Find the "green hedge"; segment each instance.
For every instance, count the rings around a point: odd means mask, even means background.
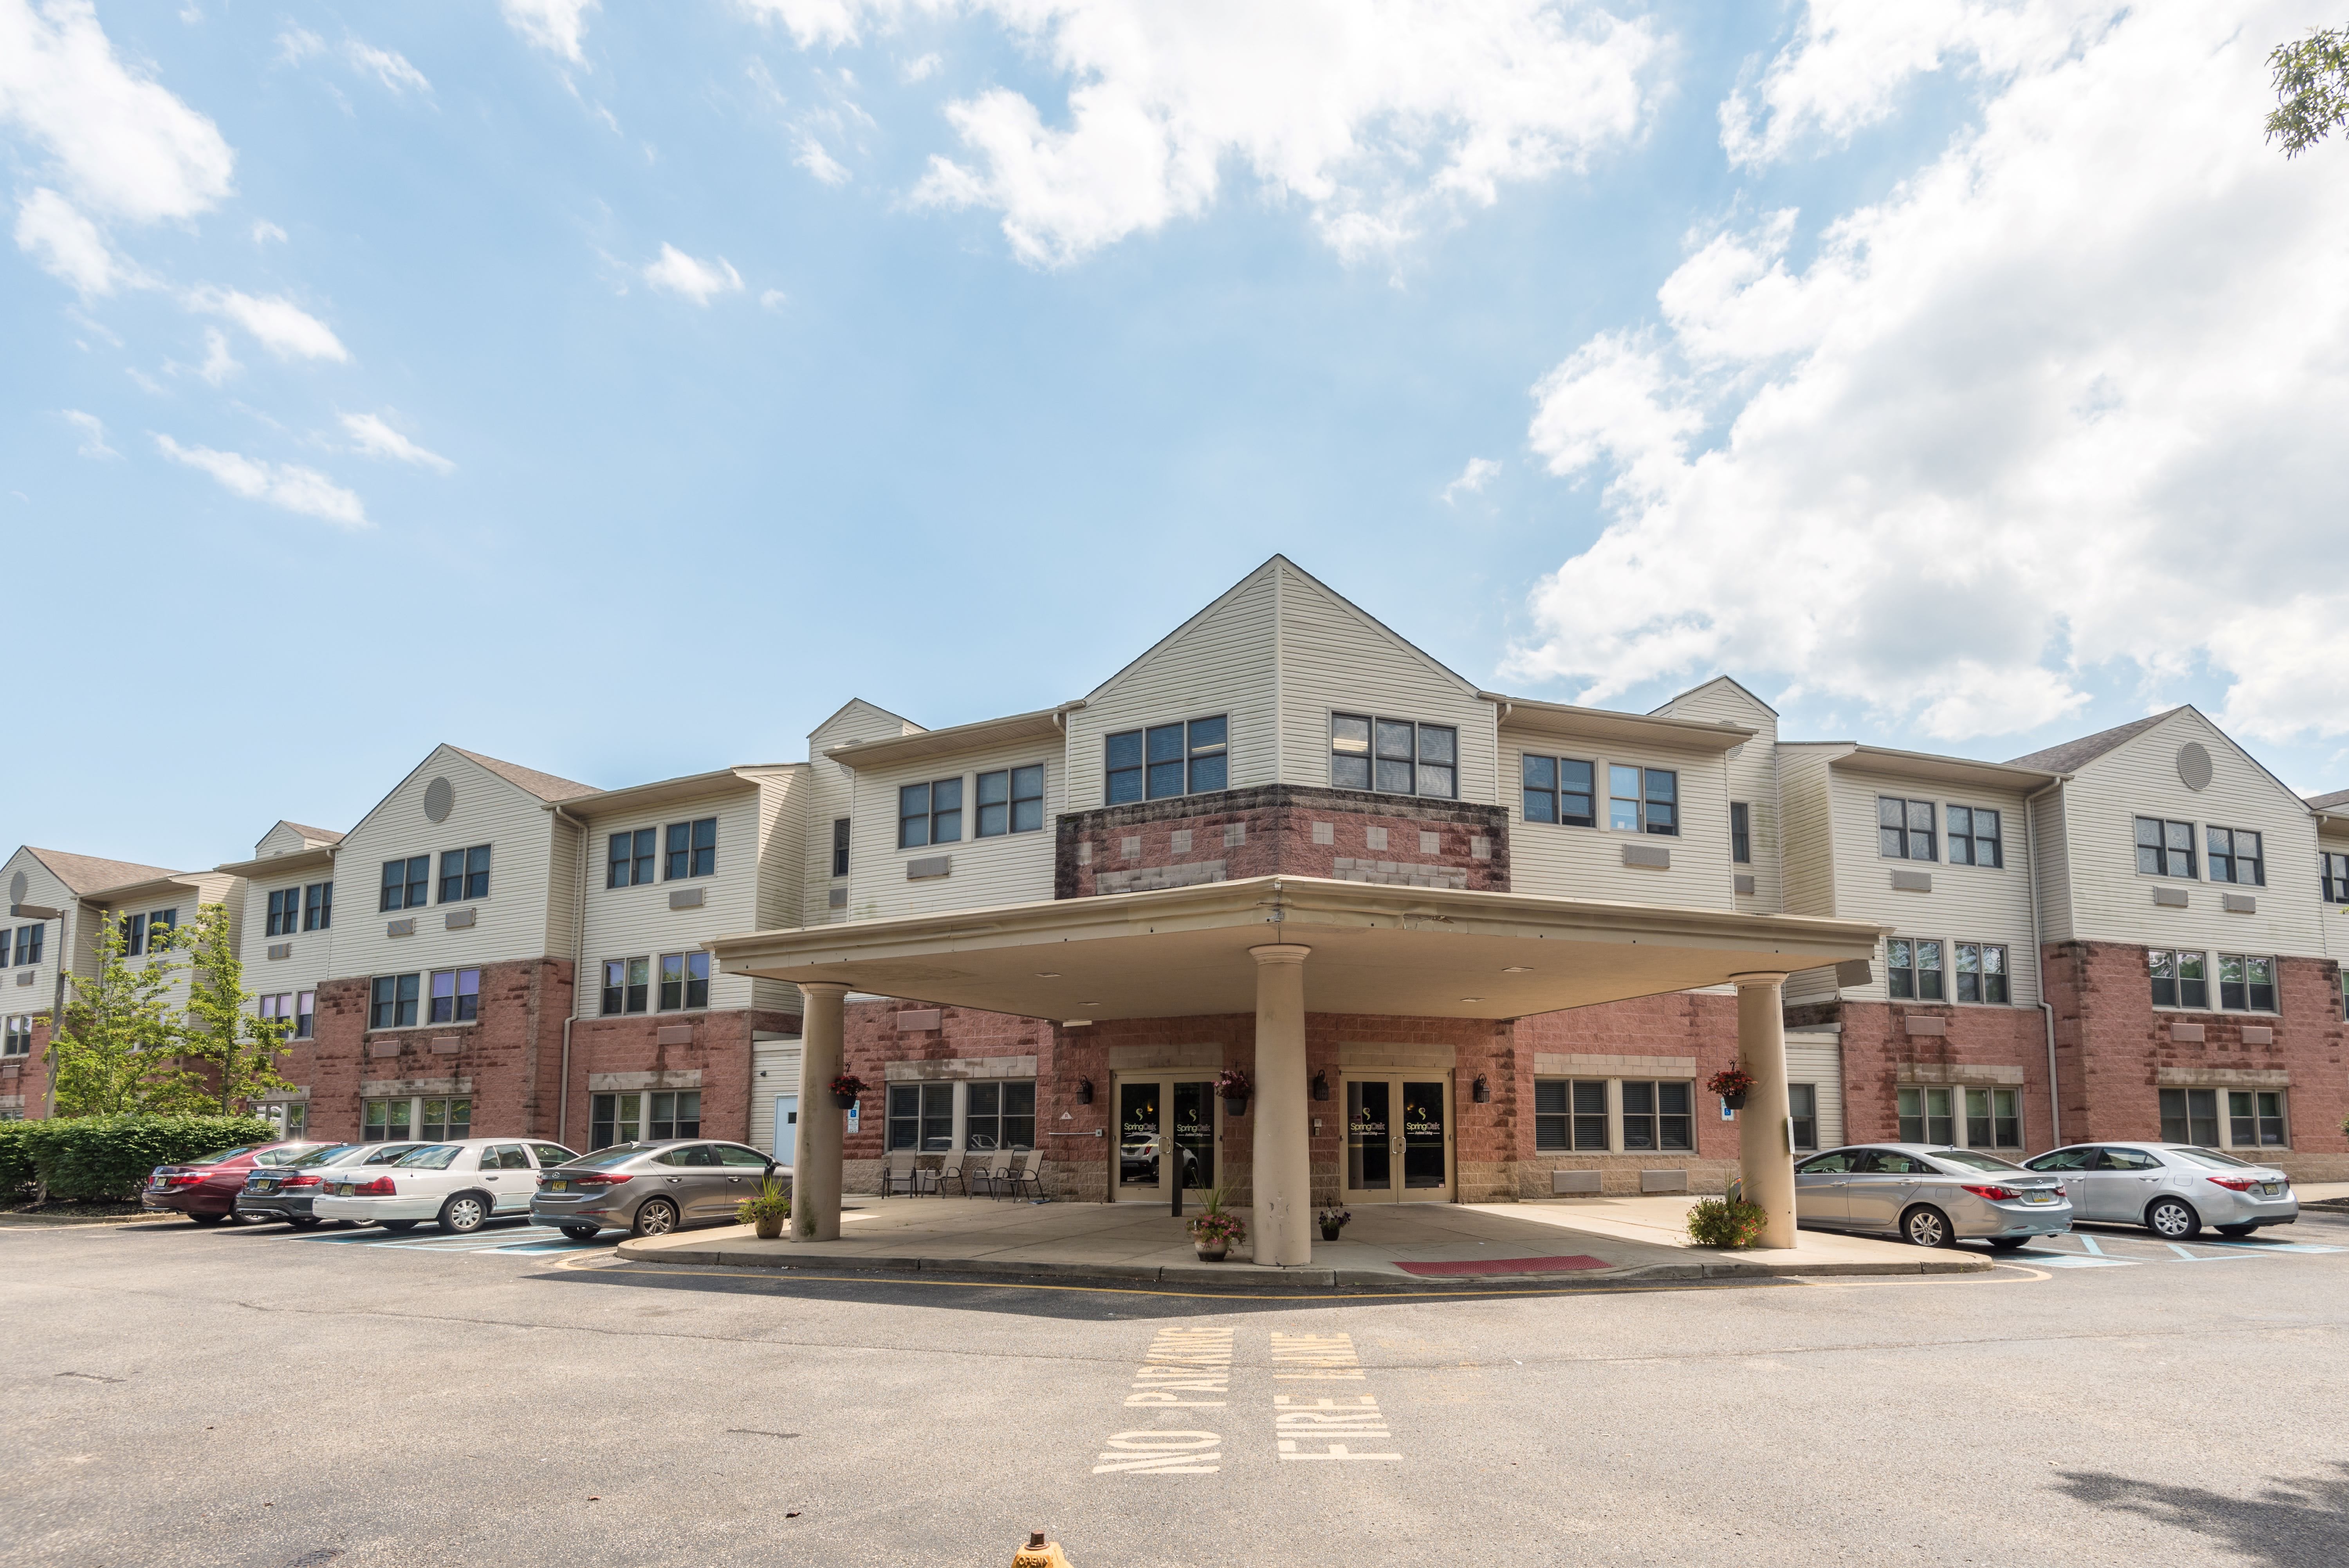
[[[51,1198],[99,1200],[135,1199],[153,1168],[234,1146],[271,1141],[276,1137],[268,1122],[255,1117],[220,1116],[125,1116],[22,1121],[0,1126],[0,1179],[13,1192],[35,1179],[45,1184]]]

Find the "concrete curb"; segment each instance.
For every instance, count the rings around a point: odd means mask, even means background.
[[[143,1212],[112,1216],[52,1216],[35,1214],[0,1214],[0,1228],[47,1229],[97,1227],[148,1222],[170,1217],[153,1212]]]

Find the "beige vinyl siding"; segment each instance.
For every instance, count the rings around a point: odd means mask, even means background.
[[[1280,743],[1279,783],[1315,787],[1330,787],[1330,722],[1333,711],[1346,711],[1454,727],[1458,732],[1458,799],[1491,805],[1498,799],[1496,711],[1462,680],[1286,562],[1276,561],[1279,636]]]
[[[1893,928],[1895,936],[1942,940],[1946,1002],[1954,1002],[1955,942],[2001,943],[2009,950],[2010,1006],[2035,1006],[2039,999],[2037,957],[2032,943],[2029,874],[2021,835],[2023,794],[1871,773],[1843,765],[1830,769],[1836,879],[1835,909],[1840,918],[1872,921]],[[1876,801],[1879,795],[1932,801],[1936,810],[1937,859],[1929,863],[1886,857],[1878,848]],[[2002,815],[2003,869],[1948,863],[1948,806],[1995,808]],[[1889,1001],[1884,950],[1879,941],[1869,985],[1840,988],[1847,1000]],[[1932,878],[1930,893],[1895,891],[1890,883],[1895,869],[1926,872]]]
[[[175,925],[184,940],[191,931],[201,905],[225,904],[231,912],[231,944],[240,951],[246,889],[244,879],[216,873],[190,873],[175,878],[179,890],[144,892],[126,898],[111,899],[99,906],[105,919],[117,922],[132,916],[151,914],[167,909],[175,910]],[[184,1008],[190,988],[189,962],[191,950],[184,941],[171,950],[166,961],[175,971],[162,1000],[175,1017]],[[144,971],[157,958],[151,951],[125,960],[133,972]]]
[[[1040,739],[976,751],[959,757],[931,757],[859,773],[856,777],[850,914],[859,919],[1048,900],[1053,897],[1054,820],[1062,809],[1066,768],[1054,743]],[[983,772],[1041,763],[1045,768],[1044,826],[1041,830],[977,839],[976,775]],[[954,777],[963,780],[962,836],[958,842],[906,849],[895,847],[899,786]],[[951,857],[950,876],[909,882],[907,862],[942,856]]]
[[[2316,829],[2309,810],[2193,710],[2183,710],[2085,765],[2064,787],[2075,939],[2222,952],[2320,956],[2326,950],[2315,875]],[[2136,869],[2133,818],[2141,814],[2195,824],[2198,880],[2192,882],[2141,875]],[[2267,886],[2244,888],[2209,883],[2205,827],[2256,829],[2263,834]],[[2176,753],[2189,741],[2199,742],[2211,756],[2213,780],[2200,792],[2189,790],[2177,774]],[[2249,893],[2258,903],[2253,915],[2222,913],[2221,896],[2228,892]],[[2157,887],[2185,888],[2189,909],[2157,908],[2151,898]]]
[[[549,808],[546,812],[550,824],[546,925],[552,953],[566,959],[576,959],[583,877],[595,877],[592,840],[580,826],[577,813],[566,810],[561,816]],[[496,891],[493,852],[492,893]],[[590,863],[582,867],[583,849]]]
[[[1833,919],[1837,915],[1835,809],[1829,784],[1831,758],[1847,752],[1849,747],[1809,744],[1779,745],[1776,749],[1781,805],[1785,909],[1788,913]]]
[[[439,749],[337,846],[335,969],[338,979],[411,972],[571,955],[573,932],[549,924],[554,902],[551,877],[576,877],[576,858],[556,855],[554,816],[537,797],[445,747]],[[485,843],[492,846],[490,898],[476,903],[440,904],[437,900],[440,853]],[[432,899],[423,907],[387,913],[378,909],[382,866],[388,858],[430,855]],[[448,820],[435,825],[424,814],[424,794],[432,778],[448,777],[455,794]],[[476,911],[471,929],[446,930],[444,915],[464,908]],[[414,917],[414,936],[388,937],[387,923]]]
[[[1260,568],[1100,687],[1067,716],[1066,788],[1055,782],[1056,810],[1086,811],[1105,805],[1105,736],[1126,730],[1220,714],[1228,715],[1228,786],[1242,788],[1271,784],[1278,778],[1276,701],[1276,578],[1279,562]],[[851,896],[861,906],[864,888]]]
[[[764,1154],[774,1155],[774,1106],[778,1096],[795,1096],[798,1093],[802,1042],[795,1038],[754,1041],[752,1047],[752,1075],[748,1143]]]
[[[633,810],[618,810],[588,817],[591,851],[584,973],[578,989],[578,1016],[599,1015],[602,961],[636,957],[654,959],[653,985],[658,986],[658,955],[698,950],[705,940],[757,929],[761,791],[746,780],[721,794]],[[713,816],[717,818],[717,863],[714,876],[670,880],[663,877],[667,825]],[[609,836],[644,828],[656,831],[656,880],[618,888],[605,887]],[[743,1009],[752,1004],[752,982],[748,977],[724,974],[713,964],[709,1011]],[[701,908],[670,909],[670,893],[696,890],[704,895]],[[657,988],[651,1004],[657,1010]]]
[[[2061,786],[2038,795],[2030,805],[2033,867],[2041,902],[2041,942],[2048,943],[2075,940],[2067,797],[2065,787]]]
[[[1733,874],[1751,874],[1754,879],[1754,893],[1735,896],[1736,908],[1747,913],[1780,913],[1785,895],[1780,831],[1776,747],[1777,716],[1724,677],[1675,698],[1659,711],[1670,717],[1732,724],[1757,731],[1754,736],[1723,759],[1726,798],[1748,804],[1752,864],[1732,866]]]
[[[2320,926],[2326,955],[2349,965],[2349,907],[2320,903]],[[2319,851],[2349,855],[2349,824],[2319,823],[2318,844]],[[2279,871],[2271,867],[2270,881],[2272,886],[2281,880]],[[2321,878],[2321,867],[2311,866],[2311,878]],[[2322,880],[2314,882],[2322,898]]]
[[[1785,1038],[1787,1082],[1815,1085],[1818,1149],[1834,1148],[1844,1142],[1843,1094],[1839,1033],[1789,1030]]]
[[[256,996],[316,989],[336,973],[333,961],[335,927],[305,932],[297,928],[292,934],[273,938],[268,935],[267,911],[270,893],[290,889],[298,897],[310,885],[336,880],[331,867],[317,867],[305,872],[251,878],[246,882],[242,905],[240,955],[243,965],[245,987]],[[271,959],[268,950],[275,944],[290,949],[286,959]],[[345,918],[340,904],[344,890],[336,887],[335,919]]]
[[[1526,752],[1589,761],[1594,764],[1596,820],[1605,823],[1607,768],[1612,763],[1676,770],[1681,810],[1680,833],[1673,836],[1524,822],[1522,790],[1509,790],[1511,889],[1518,893],[1726,910],[1733,907],[1727,800],[1719,754],[1652,745],[1631,748],[1618,742],[1584,742],[1547,733],[1537,735],[1501,728],[1501,772],[1512,780],[1522,777],[1520,759]],[[1669,869],[1626,867],[1621,853],[1627,844],[1666,847],[1671,857]]]
[[[313,847],[313,843],[290,824],[280,821],[255,845],[253,858],[258,859],[275,855],[294,853]]]
[[[769,929],[802,924],[805,901],[804,887],[808,865],[808,801],[812,794],[812,769],[805,763],[757,771],[760,836],[754,919],[757,929]],[[802,1010],[798,989],[787,982],[761,980],[751,982],[751,1005],[758,1009],[796,1013]],[[828,854],[830,824],[826,818],[823,832]]]
[[[5,922],[10,934],[10,966],[0,971],[0,1015],[47,1014],[53,1011],[57,993],[57,972],[68,934],[78,944],[86,941],[91,918],[77,907],[72,891],[29,850],[20,848],[0,870],[0,888],[9,887],[20,872],[26,878],[23,903],[62,910],[66,919],[47,921],[39,965],[15,966],[15,934],[18,929],[40,923],[24,918],[7,917]]]
[[[804,805],[799,809],[805,824],[801,924],[811,926],[851,919],[852,908],[831,909],[828,894],[834,888],[849,889],[854,877],[834,879],[831,875],[833,822],[843,816],[854,817],[854,777],[850,771],[824,754],[829,749],[859,742],[921,733],[921,727],[858,699],[845,705],[809,736],[810,760]],[[868,826],[858,823],[852,827],[852,844]],[[890,838],[894,842],[894,818],[885,830]]]

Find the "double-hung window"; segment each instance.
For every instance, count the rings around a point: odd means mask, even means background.
[[[1943,970],[1943,943],[1938,940],[1892,939],[1887,940],[1889,993],[1891,999],[1939,1002],[1946,1000]]]
[[[1228,716],[1219,715],[1109,734],[1105,739],[1106,803],[1110,805],[1222,791],[1228,786]]]
[[[2222,954],[2219,956],[2220,1007],[2224,1011],[2277,1012],[2277,995],[2275,981],[2275,960],[2271,957]]]
[[[2153,1005],[2200,1010],[2209,1007],[2206,956],[2203,952],[2148,949],[2147,957]]]
[[[1609,826],[1610,829],[1660,835],[1678,834],[1677,771],[1610,763],[1609,770]]]
[[[1752,850],[1749,804],[1744,802],[1731,802],[1731,846],[1733,863],[1750,864],[1753,858]]]
[[[16,952],[14,962],[16,967],[30,967],[42,962],[46,924],[33,924],[17,928],[16,934]],[[5,945],[5,932],[0,932],[0,945]]]
[[[1693,1148],[1692,1085],[1683,1081],[1626,1081],[1620,1083],[1623,1147],[1626,1152],[1649,1150],[1684,1151]]]
[[[1333,787],[1447,798],[1457,798],[1457,728],[1371,715],[1334,712],[1331,717],[1330,781]]]
[[[1947,807],[1947,827],[1950,864],[2002,868],[2002,827],[2001,813],[1995,809],[1951,805]]]
[[[1935,806],[1930,801],[1879,796],[1878,802],[1879,852],[1881,857],[1924,861],[1935,861]]]
[[[2010,1001],[2007,948],[2003,945],[1961,941],[1954,944],[1956,1002],[2003,1004]]]
[[[1538,1152],[1606,1152],[1609,1148],[1607,1081],[1547,1079],[1536,1081],[1535,1113],[1537,1148]]]
[[[2134,818],[2137,868],[2141,875],[2194,879],[2196,875],[2193,824],[2187,822],[2140,816]]]
[[[975,781],[977,815],[975,836],[980,838],[1041,830],[1043,824],[1044,765],[1034,764],[978,774]]]
[[[5,1040],[0,1040],[0,1055],[19,1056],[31,1054],[33,1014],[9,1015],[5,1020]]]
[[[407,908],[422,908],[428,901],[430,880],[431,857],[428,855],[388,861],[383,864],[379,911],[395,911]]]
[[[1524,820],[1588,827],[1595,826],[1594,798],[1595,784],[1594,764],[1588,760],[1527,754],[1521,757]]]
[[[653,882],[657,831],[652,827],[614,833],[609,836],[607,860],[607,889]]]
[[[439,902],[445,903],[472,901],[488,898],[490,883],[491,846],[483,845],[462,849],[447,851],[442,854]]]
[[[1968,1087],[1964,1092],[1966,1120],[1966,1147],[1980,1149],[2021,1149],[2023,1142],[2019,1107],[2020,1092],[2016,1089]]]
[[[887,1118],[887,1148],[891,1151],[940,1152],[951,1150],[953,1141],[953,1103],[956,1085],[950,1083],[894,1084],[888,1089]]]
[[[833,877],[842,877],[849,875],[851,817],[834,818],[832,825],[832,856],[830,875]]]
[[[371,981],[369,1029],[409,1028],[417,1024],[421,976],[412,973],[378,976]]]
[[[648,956],[604,961],[600,1013],[607,1016],[646,1012],[649,1005],[651,961]]]
[[[710,955],[700,951],[660,955],[659,1011],[699,1009],[709,1006]]]
[[[1899,1142],[1949,1146],[1957,1143],[1953,1109],[1955,1091],[1951,1087],[1937,1085],[1906,1085],[1896,1088]]]
[[[2219,1123],[2218,1090],[2208,1088],[2161,1088],[2159,1094],[2162,1141],[2189,1144],[2214,1148],[2221,1146]]]
[[[1794,1150],[1800,1152],[1816,1151],[1818,1147],[1816,1086],[1811,1084],[1790,1083],[1788,1086],[1790,1127]]]
[[[910,848],[960,841],[962,834],[963,780],[959,776],[900,787],[899,848]]]
[[[2258,831],[2209,826],[2206,828],[2209,877],[2211,882],[2227,882],[2247,886],[2264,886],[2262,836]]]
[[[264,1023],[284,1023],[287,1033],[281,1038],[291,1038],[305,1033],[296,1026],[296,993],[293,992],[264,993],[256,999],[256,1014]]]
[[[171,945],[176,926],[176,909],[151,911],[147,918],[147,940],[150,951],[160,952],[168,950]]]
[[[267,895],[266,934],[271,937],[294,934],[298,928],[301,910],[302,888],[295,888],[272,891]]]
[[[430,978],[429,1020],[432,1023],[469,1023],[478,1019],[481,971],[478,968],[433,971]]]
[[[2281,1091],[2228,1091],[2230,1144],[2235,1147],[2288,1147],[2288,1133],[2285,1114],[2285,1095]]]
[[[331,929],[333,882],[306,885],[304,891],[303,930],[307,931]]]
[[[121,923],[122,941],[126,956],[135,957],[143,955],[147,950],[147,917],[143,914],[135,914],[124,918]]]
[[[715,816],[667,825],[664,880],[686,879],[714,875],[718,821]]]
[[[971,1152],[1027,1151],[1035,1145],[1035,1085],[1033,1080],[974,1080],[962,1086],[967,1104],[965,1147]]]
[[[699,1091],[663,1091],[647,1094],[647,1137],[654,1140],[700,1137],[701,1095]]]
[[[2336,905],[2349,905],[2349,854],[2326,852],[2320,855],[2322,896],[2324,902]]]

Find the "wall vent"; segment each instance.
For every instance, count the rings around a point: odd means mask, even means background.
[[[1912,870],[1896,869],[1891,872],[1891,887],[1896,890],[1930,893],[1932,888],[1932,881],[1930,873]]]
[[[905,873],[907,880],[931,879],[947,877],[951,871],[951,856],[939,856],[913,859],[906,863]]]
[[[703,888],[672,890],[668,895],[668,907],[672,909],[699,909],[705,906],[707,889]]]
[[[291,957],[292,946],[290,942],[269,944],[267,950],[267,958],[272,961],[285,960]]]
[[[2155,887],[2152,890],[2152,901],[2156,907],[2185,909],[2189,907],[2189,899],[2188,890],[2180,888]]]
[[[388,921],[386,929],[388,938],[400,938],[413,936],[416,927],[416,922],[413,917]]]
[[[477,911],[471,909],[448,911],[444,916],[444,929],[465,929],[473,928],[476,924]]]
[[[1626,867],[1669,869],[1671,863],[1670,850],[1666,846],[1642,844],[1626,844],[1621,846],[1621,864]]]

